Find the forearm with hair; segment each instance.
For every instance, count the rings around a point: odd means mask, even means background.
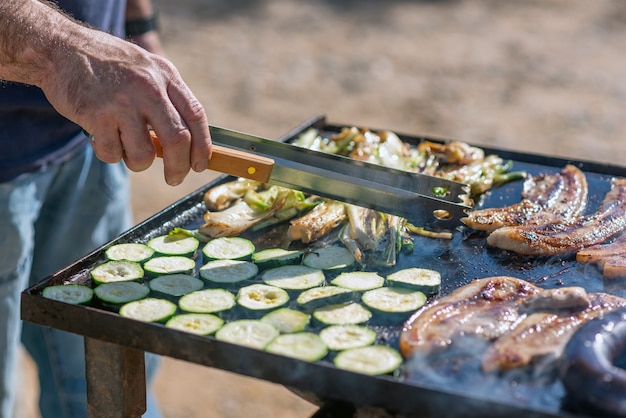
[[[18,82],[40,86],[48,71],[51,71],[54,62],[65,49],[73,31],[78,25],[60,12],[54,4],[36,0],[29,0],[11,1],[5,0],[0,3],[0,79]]]

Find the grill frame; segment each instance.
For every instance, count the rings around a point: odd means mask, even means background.
[[[67,331],[90,338],[220,369],[284,385],[323,402],[334,401],[373,406],[406,416],[459,416],[459,410],[451,405],[462,407],[463,416],[565,417],[582,415],[568,407],[566,398],[558,399],[557,405],[527,405],[494,399],[471,393],[406,379],[401,376],[367,376],[336,369],[327,361],[309,363],[170,329],[158,324],[145,323],[124,318],[115,313],[92,306],[75,306],[43,298],[40,294],[45,287],[71,282],[90,284],[89,270],[105,260],[104,252],[109,246],[123,242],[144,242],[153,237],[165,234],[174,227],[197,226],[205,210],[202,199],[206,190],[232,178],[224,175],[219,177],[122,234],[115,239],[49,276],[21,293],[21,315],[23,320]],[[591,291],[603,291],[626,297],[626,285],[617,282],[611,283],[603,281],[597,269],[568,260],[548,260],[534,261],[513,257],[514,261],[484,247],[484,236],[462,230],[451,242],[428,241],[431,247],[417,257],[411,257],[403,262],[439,269],[445,277],[457,277],[442,288],[443,295],[475,278],[506,274],[533,281],[545,287],[580,285]],[[626,168],[587,161],[576,161],[548,156],[481,147],[487,153],[495,153],[516,163],[514,169],[527,169],[532,173],[560,170],[567,163],[577,164],[588,176],[590,195],[589,212],[594,210],[607,190],[611,176],[626,177]],[[506,205],[519,200],[521,181],[500,188],[485,196],[479,204]],[[279,139],[288,142],[310,127],[333,132],[346,125],[327,123],[325,116],[321,115],[306,121]],[[439,138],[414,136],[397,133],[401,139],[413,143],[425,140],[446,142]],[[393,345],[399,334],[399,329],[389,329],[389,341]]]

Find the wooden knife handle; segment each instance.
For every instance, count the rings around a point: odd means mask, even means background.
[[[213,144],[211,157],[208,162],[208,169],[227,174],[267,183],[269,181],[272,170],[274,166],[274,160],[270,158],[259,156],[255,154],[229,148]],[[151,136],[157,149],[157,156],[162,158],[162,147],[155,133],[151,130]]]

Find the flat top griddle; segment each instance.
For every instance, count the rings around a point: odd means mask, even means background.
[[[91,284],[89,270],[106,260],[104,252],[110,245],[125,242],[145,242],[151,238],[168,233],[173,227],[196,228],[202,224],[205,211],[203,196],[208,189],[233,177],[222,176],[175,203],[101,247],[24,291],[21,300],[22,319],[96,339],[229,371],[281,384],[321,399],[381,407],[393,413],[424,416],[494,416],[553,417],[583,416],[570,406],[559,380],[542,374],[521,373],[499,376],[484,376],[480,374],[476,360],[469,355],[462,361],[457,361],[415,365],[408,362],[393,376],[368,376],[337,369],[329,358],[313,363],[297,360],[170,329],[162,325],[131,320],[97,306],[78,306],[47,299],[40,295],[47,286],[69,283]],[[514,276],[545,288],[577,285],[593,292],[606,292],[626,298],[626,282],[622,280],[604,280],[596,266],[577,263],[573,257],[525,258],[486,248],[484,234],[464,229],[449,240],[415,236],[415,251],[411,254],[401,254],[394,269],[417,266],[439,270],[442,275],[442,296],[474,279],[500,275]],[[526,154],[482,147],[486,151],[514,161],[513,170],[523,170],[533,174],[557,172],[568,163],[574,163],[586,173],[589,186],[588,212],[594,211],[608,190],[612,176],[626,176],[626,168],[583,161],[574,161],[535,154]],[[495,207],[519,202],[522,183],[518,181],[493,190],[482,197],[477,207]],[[336,132],[345,125],[331,125],[321,115],[306,122],[284,136],[282,140],[292,140],[311,126],[325,132]],[[372,324],[379,334],[377,343],[397,347],[400,325]],[[273,245],[271,230],[250,236],[260,249]],[[401,139],[414,144],[425,139],[440,142],[438,138],[425,138],[398,134]],[[419,373],[404,374],[408,367],[419,367]],[[328,245],[334,238],[330,236],[314,245]],[[392,270],[380,269],[382,276]]]

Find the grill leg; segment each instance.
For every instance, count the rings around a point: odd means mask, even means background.
[[[146,410],[146,389],[144,351],[142,351],[86,337],[85,342],[85,351],[87,390],[88,414],[89,418],[139,418]]]

